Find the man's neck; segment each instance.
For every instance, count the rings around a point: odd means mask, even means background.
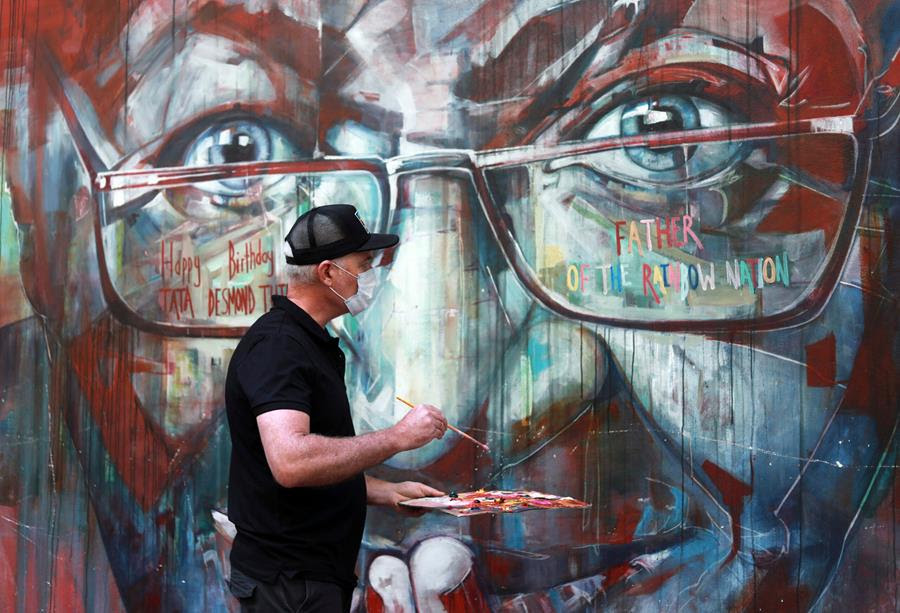
[[[328,322],[344,313],[335,312],[335,307],[327,301],[313,292],[309,292],[305,291],[301,288],[290,288],[286,297],[289,299],[313,318],[323,329]]]

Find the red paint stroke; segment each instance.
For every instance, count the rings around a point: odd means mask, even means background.
[[[365,593],[365,609],[366,613],[384,613],[385,609],[383,601],[379,594],[369,585],[367,585]]]
[[[785,110],[789,112],[790,108],[801,109],[803,117],[824,116],[834,113],[834,105],[845,105],[851,114],[858,104],[863,87],[864,66],[854,64],[853,57],[859,62],[863,54],[856,52],[857,39],[862,34],[849,23],[837,26],[834,21],[813,6],[802,5],[775,19],[772,37],[777,40],[786,40],[792,43],[791,64],[799,85],[793,93]]]
[[[807,387],[833,387],[836,383],[836,342],[834,333],[829,333],[827,336],[806,346],[806,361]]]
[[[876,430],[882,438],[892,431],[893,422],[896,418],[898,391],[897,366],[893,354],[893,350],[898,321],[896,312],[888,313],[883,311],[895,310],[895,306],[888,302],[881,313],[870,314],[866,317],[867,325],[861,340],[844,396],[843,405],[855,413],[869,416],[874,420]]]
[[[39,589],[37,584],[38,578],[36,571],[37,547],[35,541],[27,536],[28,527],[19,525],[19,506],[0,506],[0,552],[4,557],[0,559],[0,602],[13,603],[19,601],[25,611],[37,611]],[[21,558],[26,558],[26,569],[23,584],[17,584],[17,577],[21,563]],[[20,531],[25,532],[20,536]],[[22,548],[18,548],[21,542]]]
[[[792,185],[785,194],[759,224],[755,230],[760,233],[773,233],[796,234],[818,230],[822,230],[824,237],[824,245],[826,249],[831,245],[843,218],[843,206],[831,198],[797,185]]]
[[[743,499],[752,493],[751,486],[738,479],[711,461],[705,460],[701,467],[720,492],[723,503],[727,508],[731,518],[732,532],[732,547],[728,557],[722,562],[723,566],[733,559],[740,547],[741,541],[741,529],[740,520],[744,503]]]
[[[757,582],[753,581],[749,582],[731,610],[752,611],[805,611],[809,609],[812,593],[809,587],[801,583],[793,576],[792,567],[794,560],[786,557],[780,559],[763,573]]]
[[[883,441],[892,430],[897,413],[898,399],[898,383],[895,345],[899,314],[895,302],[883,296],[883,287],[885,271],[897,270],[898,264],[896,257],[900,235],[889,217],[883,219],[871,214],[864,224],[877,230],[859,232],[859,276],[862,287],[863,307],[860,316],[866,323],[853,364],[842,403],[848,411],[873,418],[876,431]]]
[[[143,361],[136,363],[132,353],[134,348],[110,333],[107,326],[96,326],[76,337],[68,348],[68,355],[85,397],[92,417],[99,430],[106,450],[122,480],[144,510],[148,510],[165,488],[169,475],[169,465],[173,455],[165,443],[166,436],[145,414],[131,381],[132,375],[145,369]],[[106,366],[107,376],[102,376],[101,363]],[[131,331],[123,331],[123,336],[128,336]]]
[[[444,606],[446,611],[465,611],[468,613],[489,613],[490,610],[487,604],[480,588],[476,580],[474,572],[470,572],[459,586],[447,593],[442,594],[438,597]]]
[[[626,544],[634,541],[634,533],[643,515],[642,509],[629,499],[621,506],[621,510],[617,515],[616,527],[607,542],[611,544]],[[629,561],[609,568],[606,572],[602,587],[607,590],[613,585],[628,578],[638,571]]]
[[[636,505],[634,498],[626,498],[619,508],[616,520],[616,525],[612,533],[606,541],[610,544],[627,544],[633,542],[635,531],[640,522],[643,515],[643,507]]]
[[[638,582],[633,586],[627,589],[624,593],[629,596],[646,595],[656,592],[664,583],[683,569],[685,565],[681,564],[663,572],[649,576],[646,580]]]
[[[85,572],[84,568],[84,556],[75,556],[69,547],[60,546],[54,557],[53,568],[53,576],[51,582],[52,590],[50,611],[65,611],[69,613],[84,613],[85,609],[83,604],[84,598],[76,584],[75,575],[83,576]]]
[[[777,151],[775,158],[779,163],[791,169],[800,171],[813,177],[839,185],[846,183],[853,173],[856,156],[855,144],[848,136],[836,134],[807,134],[787,137],[776,141]]]
[[[614,585],[627,579],[639,571],[629,562],[627,562],[609,568],[606,572],[602,585],[604,590],[608,590]]]
[[[423,471],[458,485],[459,476],[469,474],[475,469],[486,475],[490,473],[492,462],[491,455],[469,441],[453,433],[449,433],[445,436],[456,437],[456,442]],[[487,413],[489,405],[489,399],[485,399],[479,407],[468,428],[461,428],[467,433],[479,440],[483,440],[483,433],[487,432]],[[473,483],[472,486],[479,486],[479,483]]]
[[[570,4],[564,9],[552,9],[531,18],[517,30],[515,34],[495,57],[490,57],[483,66],[475,65],[460,84],[460,94],[476,102],[483,102],[508,99],[531,91],[542,73],[563,57],[566,52],[582,41],[595,25],[603,23],[606,29],[610,28],[610,23],[606,21],[607,15],[606,6],[598,3],[581,2]],[[495,15],[486,23],[491,24],[493,19],[505,21],[505,16]],[[484,25],[470,18],[466,22],[477,24],[480,32]],[[553,83],[551,78],[541,88]]]
[[[0,602],[15,603],[16,589],[16,574],[18,555],[18,508],[14,506],[0,506]]]

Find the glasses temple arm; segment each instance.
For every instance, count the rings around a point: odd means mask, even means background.
[[[628,136],[616,136],[583,141],[543,146],[535,145],[473,152],[473,160],[477,166],[483,169],[546,161],[562,157],[597,153],[630,147],[652,148],[699,144],[711,142],[738,141],[810,134],[831,133],[851,135],[857,133],[867,122],[856,116],[846,115],[798,120],[750,124],[735,124],[718,127]]]
[[[39,73],[43,75],[45,83],[51,91],[57,103],[75,143],[77,152],[90,178],[92,184],[99,173],[104,172],[108,170],[84,130],[78,118],[72,102],[64,85],[64,76],[60,67],[44,44],[39,44],[35,55]]]

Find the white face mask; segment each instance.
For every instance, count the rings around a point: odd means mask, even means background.
[[[351,273],[336,263],[332,262],[332,264],[347,274],[357,279],[358,284],[358,288],[356,293],[348,298],[344,298],[335,290],[329,286],[330,290],[343,300],[350,314],[354,316],[361,312],[370,305],[374,297],[374,292],[377,285],[376,273],[375,269],[370,269],[363,272],[358,275]]]

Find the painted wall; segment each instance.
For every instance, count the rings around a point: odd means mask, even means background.
[[[349,359],[347,383],[359,432],[390,425],[404,413],[396,394],[441,406],[452,422],[491,445],[490,455],[452,435],[375,470],[384,479],[421,479],[446,490],[485,487],[539,489],[589,500],[591,509],[460,519],[433,514],[414,520],[371,509],[359,565],[358,611],[797,610],[897,610],[896,499],[898,208],[897,136],[900,11],[896,2],[817,0],[416,1],[132,0],[83,2],[4,0],[0,7],[3,71],[0,237],[0,604],[7,611],[201,611],[234,609],[224,584],[229,543],[225,506],[229,441],[223,410],[223,375],[238,335],[285,288],[281,237],[298,213],[323,203],[353,202],[370,228],[399,233],[402,246],[381,257],[378,299],[363,316],[334,323]]]

